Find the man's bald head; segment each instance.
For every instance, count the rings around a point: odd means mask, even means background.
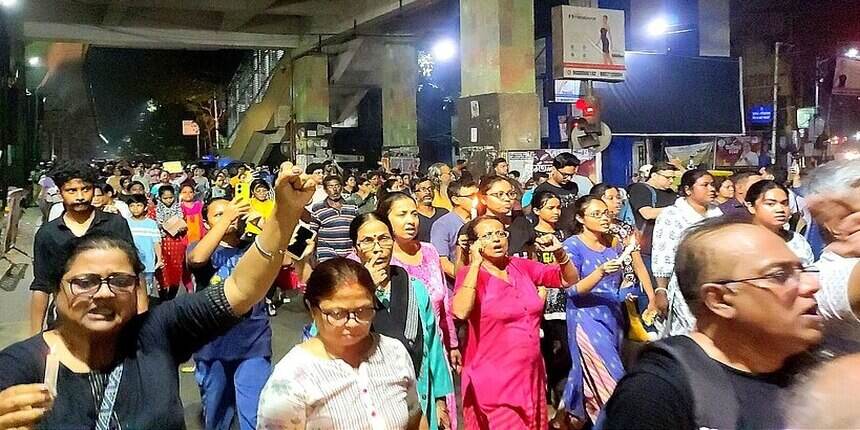
[[[795,394],[786,407],[787,419],[787,428],[806,429],[816,428],[827,429],[855,429],[860,428],[860,410],[857,406],[860,395],[860,353],[839,358],[824,365],[812,373],[806,382],[798,385],[795,390]]]

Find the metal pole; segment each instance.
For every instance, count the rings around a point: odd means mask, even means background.
[[[775,45],[774,70],[773,87],[773,98],[772,103],[773,107],[771,140],[772,164],[776,165],[777,151],[777,144],[776,140],[777,136],[778,98],[778,84],[779,62],[780,48],[782,44],[781,42],[776,42]]]
[[[200,136],[199,131],[196,135],[196,145],[197,159],[199,160],[201,157],[200,140]]]
[[[219,115],[218,108],[217,97],[213,97],[213,111],[215,126],[215,148],[220,151],[220,144],[219,121]]]

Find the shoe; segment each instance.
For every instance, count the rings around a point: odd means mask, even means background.
[[[266,302],[266,306],[267,312],[270,317],[273,317],[277,315],[277,310],[273,302],[267,299]]]

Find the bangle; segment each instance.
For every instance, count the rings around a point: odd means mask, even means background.
[[[274,255],[272,252],[265,251],[259,242],[259,236],[257,236],[253,242],[257,251],[267,259],[271,260]],[[278,254],[282,256],[286,254],[286,250],[278,249]]]
[[[565,265],[571,262],[571,259],[569,255],[565,254],[565,259],[562,261],[558,261],[557,264],[561,266]]]
[[[665,293],[667,297],[669,294],[669,292],[667,288],[663,288],[661,287],[659,288],[654,289],[654,293],[655,295],[661,291]]]

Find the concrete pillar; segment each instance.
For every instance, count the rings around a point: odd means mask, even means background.
[[[329,123],[329,93],[328,70],[328,60],[326,56],[318,56],[310,55],[296,59],[293,63],[293,109],[297,123]]]
[[[381,71],[383,148],[417,146],[417,69],[416,50],[412,45],[396,43],[385,43],[383,48],[384,56]]]
[[[454,132],[462,147],[475,146],[492,147],[499,152],[516,149],[538,149],[540,145],[539,122],[539,102],[535,90],[534,45],[534,6],[532,1],[510,0],[460,0],[461,99],[458,103],[458,122]]]

